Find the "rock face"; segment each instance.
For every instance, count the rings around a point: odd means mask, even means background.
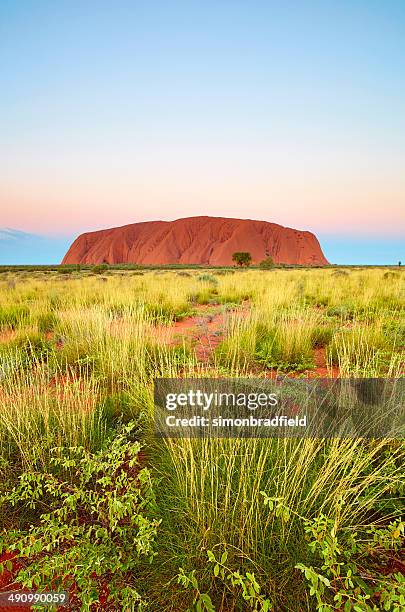
[[[314,234],[285,227],[265,221],[246,220],[216,217],[200,216],[169,221],[156,221],[137,223],[115,228],[86,233],[79,236],[70,247],[62,262],[64,264],[134,263],[139,264],[177,264],[233,265],[232,254],[237,251],[249,251],[254,263],[258,263],[270,255],[276,263],[312,265],[324,265],[328,263]]]

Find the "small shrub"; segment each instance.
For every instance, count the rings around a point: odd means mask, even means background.
[[[201,282],[206,282],[214,284],[218,284],[218,280],[213,275],[209,274],[198,275],[198,280]]]
[[[59,267],[58,265],[57,272],[60,274],[72,274],[74,270],[74,268],[70,266],[60,265]]]
[[[209,304],[212,298],[213,293],[210,289],[206,289],[200,291],[196,293],[190,294],[188,295],[188,299],[191,304],[197,304],[204,305]]]
[[[399,570],[385,571],[385,567],[391,563],[395,568],[395,561],[392,563],[403,542],[404,534],[404,522],[393,521],[383,528],[371,525],[363,536],[348,530],[338,530],[334,521],[323,514],[312,520],[303,519],[308,544],[315,566],[301,563],[295,565],[303,574],[307,582],[311,596],[315,598],[316,610],[330,612],[342,610],[363,612],[373,612],[379,610],[399,610],[405,608],[405,578]]]
[[[346,277],[349,275],[347,271],[345,270],[338,269],[334,271],[333,270],[332,276],[337,277]]]
[[[347,303],[345,304],[343,303],[329,308],[326,312],[327,316],[340,318],[342,319],[351,320],[355,317],[356,311],[355,307],[351,304]]]
[[[15,553],[25,562],[16,580],[26,588],[47,589],[51,586],[74,592],[72,599],[77,600],[77,609],[90,609],[93,604],[105,603],[117,610],[129,604],[141,604],[141,598],[136,583],[137,569],[141,558],[153,560],[153,546],[159,521],[147,516],[156,508],[148,470],[139,465],[140,443],[133,440],[131,434],[134,425],[129,424],[99,451],[93,454],[80,447],[54,449],[52,460],[54,468],[52,472],[22,472],[17,486],[2,497],[2,503],[13,506],[23,512],[46,508],[36,525],[27,529],[9,532],[2,544],[2,548]]]
[[[158,323],[162,323],[171,322],[174,318],[174,309],[170,305],[166,304],[157,304],[159,303],[151,304],[149,303],[145,305],[145,310],[147,314],[151,321]]]
[[[384,273],[383,278],[387,280],[395,280],[400,278],[400,274],[397,272],[392,271],[388,271]]]
[[[272,257],[270,256],[267,257],[259,263],[259,267],[263,269],[270,269],[274,268],[274,262]]]
[[[216,275],[223,276],[221,275],[235,274],[235,270],[227,269],[219,269],[221,270],[217,270],[213,273]]]
[[[273,609],[270,600],[264,597],[261,593],[261,588],[253,572],[242,573],[229,567],[227,550],[223,551],[220,557],[215,555],[213,551],[207,550],[208,561],[212,566],[212,578],[217,581],[221,581],[229,589],[236,601],[243,603],[243,609],[250,610],[261,610],[261,612],[268,612]],[[183,568],[179,568],[179,573],[177,577],[179,584],[192,591],[194,596],[192,603],[196,610],[208,612],[216,612],[210,594],[202,592],[195,574],[195,569],[188,573],[186,573]]]
[[[190,311],[188,303],[179,304],[175,306],[174,305],[162,302],[164,303],[155,303],[153,304],[149,303],[145,304],[145,311],[149,319],[155,323],[165,324],[170,323],[176,320],[180,320],[191,313]]]
[[[109,269],[109,268],[108,264],[104,263],[103,264],[99,264],[92,267],[91,270],[93,274],[101,274],[107,270]]]
[[[235,287],[234,291],[233,289],[226,290],[222,292],[218,299],[221,304],[225,304],[238,305],[247,300],[251,299],[252,293],[248,291],[242,291],[244,292],[238,291]]]
[[[304,304],[307,305],[314,306],[318,308],[323,308],[329,305],[330,301],[330,300],[329,296],[315,295],[309,294],[305,294],[304,297]]]

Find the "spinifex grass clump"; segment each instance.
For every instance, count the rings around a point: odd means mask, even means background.
[[[349,328],[344,328],[336,332],[329,348],[328,357],[333,364],[338,365],[343,376],[363,377],[396,376],[400,375],[400,354],[393,352],[397,348],[389,342],[382,329],[374,323],[366,325],[355,325]]]
[[[302,371],[314,367],[311,333],[311,322],[299,312],[297,313],[286,313],[277,318],[271,326],[259,326],[257,331],[256,352],[255,350],[257,360],[267,368],[274,368],[281,371]]]
[[[283,371],[303,371],[314,367],[313,348],[316,345],[314,341],[315,329],[315,315],[309,315],[303,311],[285,311],[277,312],[271,311],[265,319],[260,312],[247,316],[242,313],[236,313],[230,320],[226,337],[216,350],[217,362],[234,370],[246,371],[249,367],[257,371],[258,367]],[[320,338],[319,327],[317,333]]]
[[[222,342],[217,346],[214,356],[214,362],[216,367],[226,371],[233,376],[243,373],[247,373],[254,365],[255,361],[255,353],[257,322],[254,316],[248,313],[236,311],[226,316],[224,323],[225,327],[225,336]]]
[[[404,445],[392,446],[386,441],[365,443],[360,440],[208,440],[167,440],[165,451],[155,458],[160,472],[167,475],[166,487],[158,492],[163,509],[162,536],[170,550],[170,555],[181,558],[181,566],[186,570],[198,568],[197,574],[201,589],[211,591],[214,577],[204,561],[207,550],[228,550],[232,569],[254,572],[264,592],[273,594],[276,609],[291,606],[300,587],[299,580],[293,590],[289,588],[296,563],[313,564],[315,558],[308,549],[302,517],[309,520],[322,515],[327,516],[337,532],[348,530],[353,534],[360,530],[365,535],[364,524],[369,520],[383,525],[386,517],[398,516],[400,511],[389,498],[403,486],[401,474],[405,457]],[[281,506],[278,511],[271,512],[263,502],[263,492]],[[168,510],[171,506],[176,508],[176,539],[172,533],[173,526]],[[185,559],[183,550],[190,551]]]
[[[59,321],[58,317],[55,312],[44,312],[39,314],[37,320],[38,331],[41,333],[49,333],[53,332],[58,325]]]
[[[21,305],[16,305],[14,306],[10,305],[6,307],[0,307],[0,329],[15,329],[23,325],[27,321],[29,313],[29,309],[25,306]]]
[[[333,337],[334,331],[334,327],[328,325],[324,325],[320,324],[320,325],[314,327],[311,331],[311,343],[314,348],[322,348],[327,346],[331,341]]]
[[[1,384],[0,437],[0,455],[9,462],[16,461],[25,468],[49,466],[50,448],[63,445],[71,446],[80,445],[96,449],[105,436],[106,423],[101,421],[97,409],[100,396],[99,382],[91,376],[77,376],[71,371],[66,373],[61,370],[55,370],[52,376],[47,362],[41,361],[31,363],[29,368],[19,360],[18,353],[11,353],[8,359],[2,361],[3,372]]]

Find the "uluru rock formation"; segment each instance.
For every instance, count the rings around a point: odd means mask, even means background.
[[[251,253],[253,263],[258,263],[270,255],[276,263],[311,265],[324,265],[328,263],[314,234],[285,227],[270,222],[217,217],[200,216],[168,221],[154,221],[137,223],[115,228],[85,233],[79,236],[70,247],[62,262],[64,264],[98,264],[102,263],[171,264],[233,265],[232,254],[237,251],[247,251]]]

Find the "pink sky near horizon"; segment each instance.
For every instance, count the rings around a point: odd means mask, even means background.
[[[28,232],[52,235],[66,235],[150,220],[171,220],[182,217],[202,215],[258,219],[317,233],[395,236],[405,235],[404,196],[400,185],[388,185],[371,177],[367,187],[355,180],[334,184],[330,179],[318,180],[308,177],[293,181],[281,176],[272,181],[253,179],[249,181],[246,176],[219,177],[189,176],[184,181],[174,175],[137,177],[120,176],[89,179],[43,180],[4,183],[0,188],[0,225]]]

